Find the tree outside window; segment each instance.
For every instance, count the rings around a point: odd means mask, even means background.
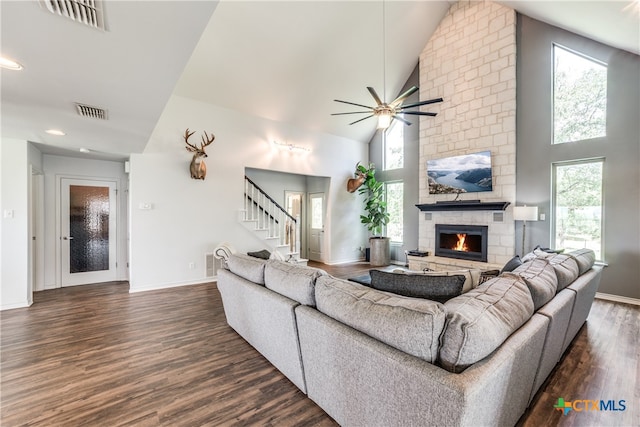
[[[385,132],[384,139],[384,170],[390,170],[399,169],[404,167],[404,136],[403,131],[404,127],[403,123],[399,122],[398,120],[394,120],[392,126]]]
[[[553,143],[556,144],[583,140],[606,136],[607,80],[607,69],[606,65],[558,46],[554,45],[553,49],[554,59],[554,128]]]
[[[403,242],[403,181],[397,182],[389,182],[385,183],[387,207],[390,219],[386,227],[386,236],[389,237],[392,242]]]
[[[603,159],[578,162],[553,164],[554,188],[555,247],[564,249],[568,251],[585,248],[594,250],[597,260],[603,260],[602,235],[602,218],[603,208],[602,203]]]

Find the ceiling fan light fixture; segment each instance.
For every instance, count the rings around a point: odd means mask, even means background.
[[[11,70],[18,71],[23,69],[23,66],[19,63],[9,58],[4,57],[0,57],[0,68]]]
[[[382,113],[378,114],[378,120],[377,129],[387,129],[390,125],[392,120],[392,116],[390,112],[388,111],[383,111]]]

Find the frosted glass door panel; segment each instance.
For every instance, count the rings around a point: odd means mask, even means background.
[[[109,270],[109,187],[82,186],[72,185],[70,189],[70,233],[73,238],[70,242],[70,272],[74,273],[105,270]]]
[[[112,281],[116,280],[116,244],[117,240],[116,225],[116,183],[111,181],[68,179],[61,179],[60,204],[61,209],[60,240],[61,286],[77,285]]]

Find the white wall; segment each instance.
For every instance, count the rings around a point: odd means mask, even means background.
[[[331,135],[309,132],[286,124],[251,116],[179,96],[172,96],[148,143],[144,154],[132,154],[130,180],[130,251],[131,255],[130,284],[133,291],[204,282],[204,254],[223,242],[228,242],[239,251],[255,250],[260,243],[239,223],[239,211],[243,205],[243,180],[245,167],[264,169],[314,176],[330,177],[331,182],[327,194],[327,215],[325,229],[325,262],[332,263],[353,261],[361,258],[357,248],[366,242],[366,231],[359,221],[362,204],[358,196],[346,191],[346,180],[352,176],[354,163],[369,161],[367,144]],[[189,142],[199,142],[202,131],[213,132],[217,138],[207,149],[207,177],[205,181],[191,180],[189,173],[190,154],[185,150],[183,136],[186,128],[196,132]],[[311,148],[311,153],[297,153],[279,149],[272,144],[273,139]],[[151,203],[152,210],[139,209],[141,203]],[[194,269],[189,268],[190,263],[196,264]]]
[[[60,181],[62,177],[82,178],[86,179],[93,178],[113,180],[117,182],[118,227],[117,232],[117,280],[127,280],[128,276],[127,261],[128,250],[127,239],[127,192],[128,178],[124,170],[124,162],[109,161],[86,159],[52,155],[44,155],[42,162],[43,171],[45,175],[44,190],[44,207],[45,213],[44,240],[44,285],[45,289],[60,287],[61,283],[58,254],[60,242],[58,232],[59,218],[57,214],[58,210],[56,199],[60,189]]]
[[[3,138],[0,144],[0,157],[1,173],[0,194],[1,204],[0,211],[2,215],[0,233],[1,244],[0,263],[1,268],[0,277],[0,310],[29,306],[32,302],[29,273],[30,269],[29,262],[29,182],[30,169],[28,155],[28,143],[23,140],[7,139]]]

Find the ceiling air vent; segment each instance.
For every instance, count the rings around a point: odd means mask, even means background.
[[[105,30],[105,25],[102,4],[102,0],[39,0],[51,13],[66,17],[90,27],[98,29]]]
[[[99,119],[104,120],[108,120],[108,111],[104,109],[83,104],[76,103],[76,109],[79,115],[83,117]]]

